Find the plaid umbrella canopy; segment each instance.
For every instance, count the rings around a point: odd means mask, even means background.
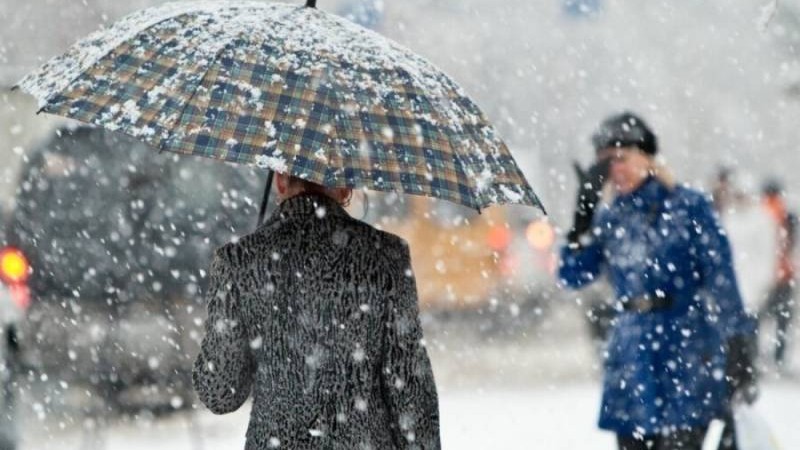
[[[76,43],[66,54],[56,57],[18,83],[18,87],[39,99],[41,111],[83,121],[131,135],[162,151],[209,157],[224,161],[248,164],[292,175],[330,187],[359,187],[437,197],[477,209],[493,204],[514,203],[543,207],[488,119],[455,82],[430,63],[388,39],[339,17],[317,10],[313,0],[304,7],[286,4],[236,0],[226,1],[173,2],[134,13]]]

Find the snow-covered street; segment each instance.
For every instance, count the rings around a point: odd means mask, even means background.
[[[442,433],[443,449],[529,449],[558,450],[585,449],[613,449],[613,435],[596,430],[595,422],[599,388],[594,382],[586,381],[561,385],[552,384],[524,389],[505,389],[502,385],[490,390],[442,390],[441,397]],[[117,423],[98,435],[101,448],[113,450],[156,449],[185,450],[216,449],[243,449],[248,406],[229,416],[215,416],[206,411],[191,414],[178,414],[163,420],[143,420],[132,423]],[[800,432],[795,423],[800,402],[800,380],[767,384],[757,407],[773,428],[774,434],[785,450],[800,448]],[[32,433],[25,438],[22,450],[56,450],[79,449],[91,441],[86,433],[74,430],[52,431],[43,433]]]
[[[451,321],[427,324],[429,347],[439,389],[440,401],[442,444],[444,449],[533,449],[552,450],[585,449],[610,450],[614,448],[614,436],[596,428],[600,390],[597,361],[580,318],[580,309],[568,304],[550,311],[545,321],[527,330],[505,329],[503,333],[477,333],[473,322]],[[182,412],[156,418],[145,415],[132,420],[111,419],[106,427],[93,428],[94,421],[81,419],[79,414],[70,414],[71,424],[59,423],[55,415],[42,414],[43,420],[37,418],[35,403],[42,399],[29,399],[25,416],[24,450],[123,450],[146,449],[198,450],[243,448],[250,404],[233,414],[218,417],[202,408],[194,413]],[[800,377],[778,377],[767,367],[761,396],[755,407],[766,419],[784,450],[800,449],[800,430],[795,423],[800,407]]]

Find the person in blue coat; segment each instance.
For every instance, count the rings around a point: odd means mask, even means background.
[[[576,165],[580,186],[574,224],[561,251],[559,278],[566,287],[579,288],[605,276],[615,292],[617,315],[610,335],[604,362],[604,384],[599,426],[616,433],[619,450],[658,449],[700,450],[708,426],[714,417],[728,421],[722,448],[736,449],[729,408],[733,399],[755,400],[755,374],[753,368],[755,322],[744,310],[737,284],[729,242],[715,215],[710,200],[697,191],[674,183],[655,159],[658,148],[656,136],[642,119],[628,111],[605,119],[592,138],[597,154],[596,161],[586,172]]]

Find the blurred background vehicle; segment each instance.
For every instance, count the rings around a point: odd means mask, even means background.
[[[262,182],[259,177],[220,163],[156,155],[152,150],[123,136],[86,126],[58,129],[46,142],[31,151],[20,172],[15,205],[6,229],[4,271],[17,274],[3,280],[24,317],[19,323],[18,336],[25,363],[43,377],[69,384],[88,382],[113,406],[151,409],[178,408],[191,404],[191,362],[201,339],[200,328],[205,311],[202,295],[213,248],[255,228],[257,206],[248,195],[257,196]]]
[[[16,328],[26,307],[27,299],[25,290],[18,287],[24,282],[27,271],[26,263],[19,253],[6,248],[2,225],[5,221],[5,216],[0,208],[0,257],[0,303],[0,450],[12,450],[16,448],[17,436],[17,424],[16,404],[18,400],[14,386],[20,371],[16,333]]]
[[[552,276],[557,261],[553,249],[557,233],[548,220],[529,208],[509,206],[495,206],[480,212],[448,202],[413,196],[370,192],[356,197],[350,210],[353,215],[406,239],[410,247],[421,309],[439,317],[457,315],[485,315],[496,326],[506,326],[509,319],[541,315],[552,298],[560,293]]]
[[[17,423],[16,411],[17,395],[14,386],[18,372],[16,338],[14,321],[19,314],[8,290],[4,285],[0,285],[0,334],[0,450],[12,450],[16,448],[17,434],[16,421]]]

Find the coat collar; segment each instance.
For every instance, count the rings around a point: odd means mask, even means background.
[[[618,196],[614,202],[618,206],[637,209],[644,209],[648,208],[655,202],[660,202],[666,199],[672,191],[654,176],[650,176],[635,190],[628,194]]]
[[[333,216],[349,216],[345,209],[333,199],[323,194],[315,193],[303,193],[287,199],[280,203],[274,217],[284,220],[296,218],[304,218],[315,217],[320,219],[324,217]]]

